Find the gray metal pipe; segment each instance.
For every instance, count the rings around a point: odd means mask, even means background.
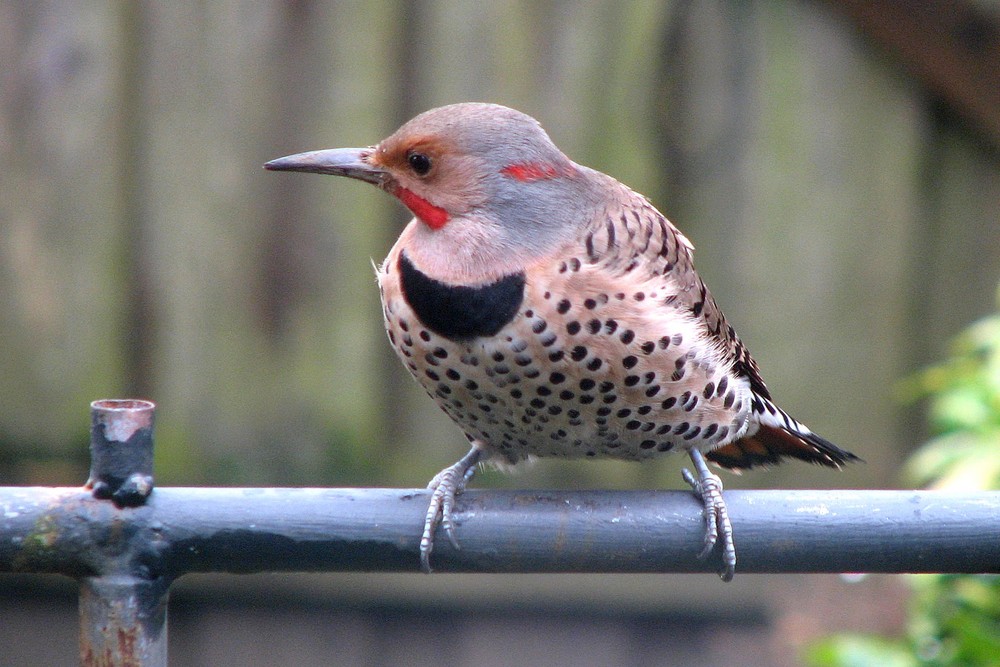
[[[120,506],[137,506],[143,504],[153,488],[153,431],[155,406],[152,402],[138,399],[104,399],[91,402],[91,431],[90,436],[91,466],[90,475],[86,485],[98,499],[110,499]]]
[[[167,640],[166,623],[168,592],[167,582],[125,575],[108,575],[97,577],[85,577],[80,582],[79,610],[80,622],[80,663],[86,666],[108,666],[163,667],[167,665]]]
[[[424,490],[386,489],[196,488],[157,488],[143,506],[119,508],[78,488],[0,487],[0,572],[49,572],[81,577],[116,572],[151,581],[169,581],[188,572],[333,571],[419,571],[418,545],[429,494]],[[823,572],[1000,572],[1000,492],[735,490],[725,492],[735,530],[740,573]],[[720,564],[716,555],[703,562],[696,559],[703,533],[700,503],[687,491],[507,491],[469,490],[458,499],[458,536],[463,548],[457,551],[441,538],[432,562],[439,572],[715,572]]]
[[[81,665],[167,665],[167,604],[171,582],[188,572],[337,571],[419,571],[419,544],[430,494],[425,490],[353,489],[153,488],[153,404],[147,401],[110,399],[92,403],[91,476],[84,488],[0,487],[0,572],[58,573],[80,580]],[[738,548],[739,572],[1000,572],[1000,492],[964,493],[921,491],[729,491],[725,494]],[[462,550],[439,538],[432,565],[445,572],[719,572],[719,553],[702,562],[697,559],[704,533],[701,502],[688,491],[468,491],[460,497],[456,519]]]

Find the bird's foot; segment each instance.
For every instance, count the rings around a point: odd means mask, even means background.
[[[483,452],[474,445],[465,456],[453,465],[441,471],[432,479],[427,488],[432,491],[431,498],[425,520],[424,528],[420,544],[420,555],[421,569],[426,573],[431,573],[430,558],[433,551],[435,531],[439,525],[443,528],[450,542],[455,549],[461,548],[456,538],[452,515],[456,495],[462,492],[473,476]]]
[[[736,564],[736,553],[731,522],[729,518],[727,506],[722,494],[723,487],[721,479],[709,470],[703,456],[699,450],[692,448],[689,455],[698,474],[697,478],[687,469],[682,469],[682,476],[702,502],[704,507],[703,512],[706,524],[704,547],[698,557],[704,559],[711,553],[721,538],[722,555],[724,567],[719,574],[723,581],[730,581],[734,576]]]

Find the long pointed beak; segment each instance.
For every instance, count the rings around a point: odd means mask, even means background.
[[[373,152],[373,148],[340,148],[305,152],[271,160],[264,165],[265,169],[279,171],[295,171],[343,176],[360,180],[379,185],[383,184],[388,177],[387,172],[370,164],[367,159]]]

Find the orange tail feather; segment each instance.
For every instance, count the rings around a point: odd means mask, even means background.
[[[716,464],[729,469],[747,469],[757,466],[766,466],[778,464],[784,458],[795,458],[808,462],[840,469],[846,462],[861,461],[859,457],[810,432],[796,433],[781,427],[762,424],[757,432],[730,444],[705,453],[706,458]]]

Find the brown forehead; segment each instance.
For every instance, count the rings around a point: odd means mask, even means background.
[[[394,135],[387,138],[378,145],[372,157],[371,162],[384,168],[405,168],[408,156],[412,152],[424,153],[433,158],[448,152],[452,147],[447,141],[436,135],[410,135],[398,136]]]

